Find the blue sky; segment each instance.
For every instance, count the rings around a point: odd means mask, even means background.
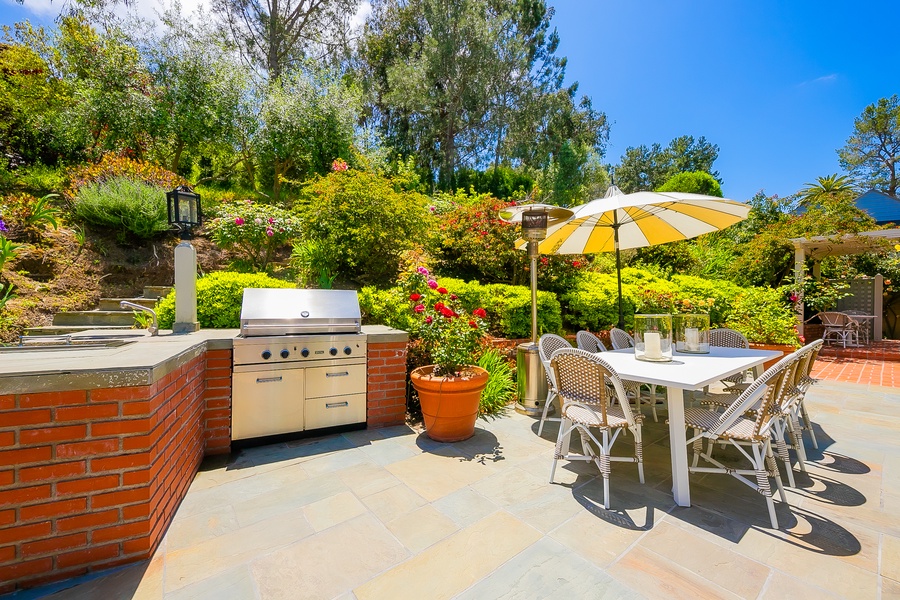
[[[786,197],[818,178],[840,171],[836,152],[852,132],[854,120],[868,104],[900,92],[900,47],[893,34],[900,12],[898,0],[865,0],[854,2],[826,0],[548,0],[557,9],[553,22],[561,37],[559,53],[568,57],[567,82],[579,81],[579,93],[591,96],[595,108],[606,113],[612,125],[606,162],[617,163],[628,146],[662,144],[680,135],[704,136],[721,149],[715,166],[722,178],[725,196],[744,201],[760,190]],[[52,19],[64,0],[25,0],[24,7],[9,0],[0,0],[0,23],[8,24],[40,13]],[[182,4],[191,8],[205,0],[185,0]],[[156,3],[140,0],[140,7]]]
[[[900,92],[900,47],[893,32],[900,13],[898,0],[848,2],[793,0],[554,0],[556,14],[553,21],[561,37],[559,53],[568,57],[567,82],[579,81],[579,93],[591,96],[595,108],[604,111],[612,124],[606,162],[617,163],[629,146],[662,144],[680,135],[704,136],[719,147],[718,169],[726,197],[744,201],[762,188],[767,194],[790,195],[821,176],[841,171],[836,152],[852,133],[853,123],[867,105]]]

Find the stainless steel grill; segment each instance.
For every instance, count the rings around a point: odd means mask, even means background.
[[[232,439],[237,440],[292,433],[319,428],[366,423],[366,335],[361,333],[361,320],[357,293],[351,290],[249,289],[244,291],[241,315],[241,335],[234,340],[232,403]]]

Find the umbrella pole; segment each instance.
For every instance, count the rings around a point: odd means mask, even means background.
[[[617,280],[618,290],[618,328],[624,330],[624,323],[622,299],[621,267],[619,241],[619,226],[617,219],[616,211],[613,211],[614,215],[614,222],[613,226],[614,232],[614,239],[616,259]]]
[[[531,321],[532,325],[531,334],[531,344],[537,344],[538,335],[537,334],[537,271],[538,245],[538,241],[528,241],[528,251],[530,260],[531,290]]]

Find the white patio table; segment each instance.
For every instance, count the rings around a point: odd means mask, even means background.
[[[633,349],[604,352],[598,355],[609,363],[622,379],[666,387],[674,499],[679,506],[690,506],[690,497],[684,411],[684,391],[700,389],[733,374],[754,368],[757,376],[762,375],[764,362],[783,354],[777,351],[714,347],[710,347],[710,354],[685,354],[675,353],[672,362],[652,362],[636,360]]]

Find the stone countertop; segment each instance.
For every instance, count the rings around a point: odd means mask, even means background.
[[[175,334],[163,329],[158,336],[151,336],[146,332],[129,331],[115,332],[101,330],[89,331],[73,334],[72,339],[116,340],[121,339],[130,343],[112,347],[73,346],[59,349],[19,348],[0,350],[0,395],[20,393],[149,385],[207,350],[230,349],[234,339],[239,333],[239,329],[206,329],[186,334]],[[363,326],[363,333],[367,334],[369,343],[405,342],[408,338],[407,332],[383,326]]]

